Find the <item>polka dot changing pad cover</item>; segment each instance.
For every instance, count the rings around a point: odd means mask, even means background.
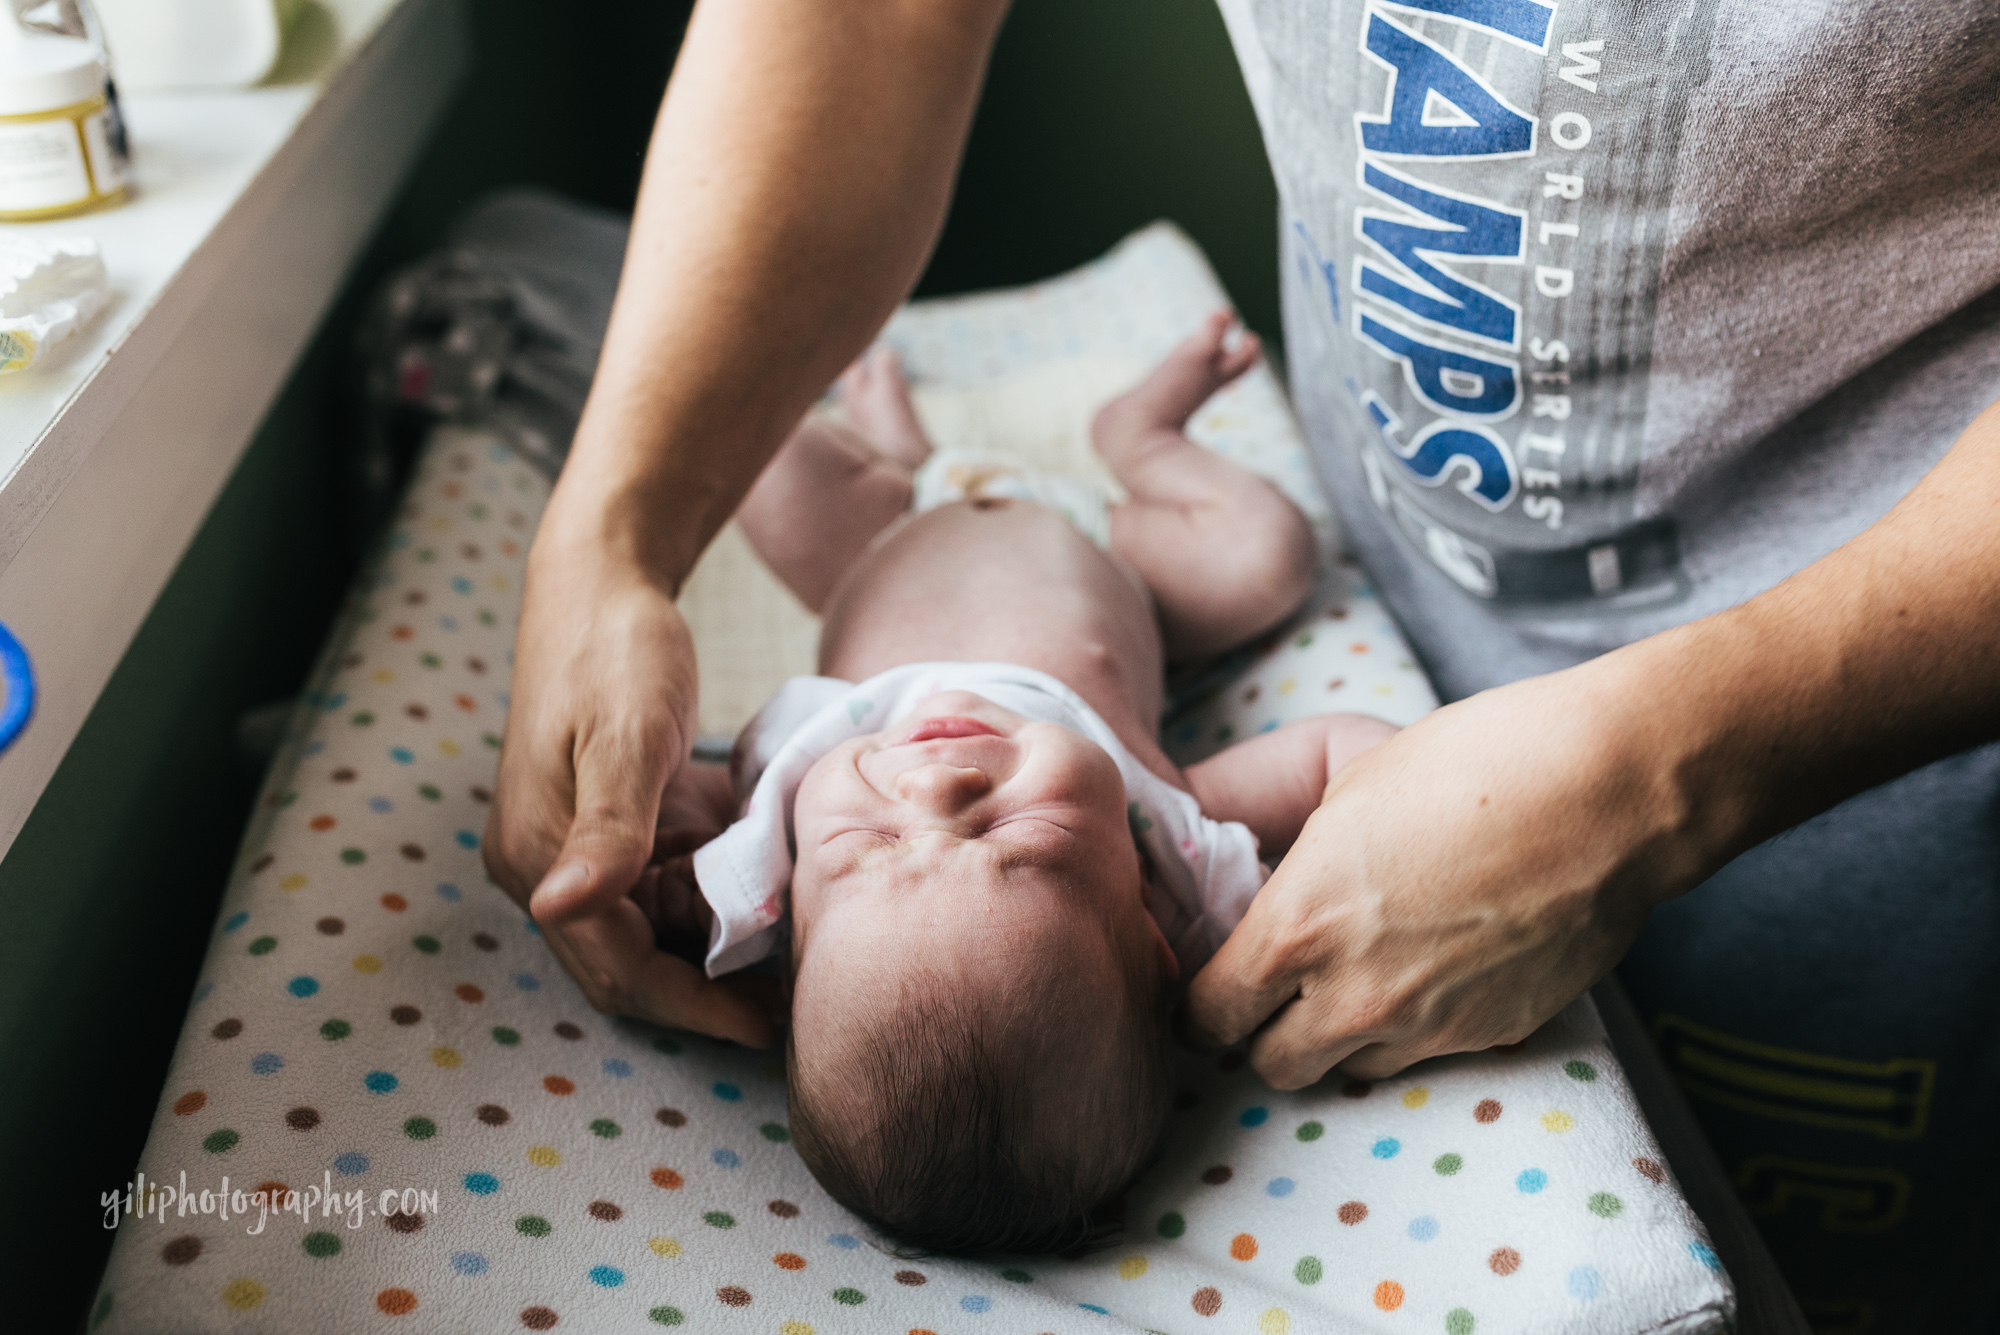
[[[134,1184],[118,1211],[114,1253],[89,1318],[92,1331],[717,1331],[767,1335],[1187,1332],[1625,1333],[1724,1330],[1735,1301],[1706,1235],[1665,1164],[1586,997],[1517,1048],[1433,1061],[1371,1086],[1334,1077],[1295,1094],[1269,1091],[1236,1054],[1183,1057],[1165,1154],[1129,1192],[1115,1244],[1073,1259],[899,1259],[819,1190],[791,1148],[779,1058],[594,1014],[526,919],[482,874],[479,847],[507,699],[508,663],[525,550],[548,485],[497,438],[445,429],[421,458],[405,509],[336,629],[259,800]],[[1247,657],[1240,677],[1183,714],[1183,752],[1208,749],[1283,717],[1346,706],[1355,665],[1408,661],[1393,628],[1343,567],[1297,624]],[[1189,242],[1156,227],[1086,271],[1021,295],[1059,306],[1048,290],[1130,264],[1192,324],[1220,290]],[[1036,352],[1015,307],[974,297],[934,323],[939,346],[1005,338]]]

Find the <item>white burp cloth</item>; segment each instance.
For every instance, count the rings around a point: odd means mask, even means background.
[[[1151,908],[1186,977],[1192,977],[1243,917],[1267,874],[1258,860],[1256,838],[1242,823],[1214,821],[1203,815],[1194,797],[1157,776],[1134,757],[1100,716],[1062,682],[1037,670],[1004,663],[931,662],[895,668],[857,684],[830,677],[797,677],[788,682],[743,730],[732,761],[733,781],[745,803],[740,819],[694,854],[694,875],[714,915],[706,966],[712,978],[739,969],[780,951],[787,937],[784,928],[795,855],[792,807],[801,782],[816,761],[845,741],[878,732],[942,690],[965,690],[1032,720],[1057,723],[1101,746],[1117,763],[1126,788],[1130,829],[1153,869],[1157,890]]]

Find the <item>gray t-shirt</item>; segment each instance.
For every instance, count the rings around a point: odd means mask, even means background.
[[[1727,0],[1221,0],[1273,163],[1280,197],[1288,363],[1296,405],[1349,536],[1446,699],[1563,666],[1752,597],[1856,535],[1903,497],[2000,391],[2000,6]],[[2000,750],[1989,747],[1885,786],[1757,850],[1657,916],[1624,972],[1810,1311],[1834,1329],[1964,1329],[1984,1307],[1997,1235],[1986,1201],[2000,1185]]]
[[[1887,511],[2000,389],[2000,343],[1977,299],[2000,286],[2000,27],[1991,4],[1872,5],[1431,0],[1394,6],[1350,0],[1224,0],[1276,173],[1281,203],[1288,354],[1299,408],[1358,545],[1447,697],[1560,666],[1746,599],[1835,547]]]

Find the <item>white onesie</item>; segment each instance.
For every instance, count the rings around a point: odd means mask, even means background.
[[[717,977],[779,952],[788,939],[785,923],[795,852],[792,806],[803,777],[817,760],[846,740],[880,731],[942,690],[966,690],[1031,720],[1061,724],[1110,753],[1124,778],[1131,831],[1152,865],[1160,894],[1153,897],[1152,910],[1187,979],[1211,956],[1245,913],[1267,874],[1258,860],[1256,838],[1245,825],[1204,817],[1195,798],[1151,772],[1133,756],[1099,715],[1061,681],[1033,669],[1002,663],[935,662],[898,667],[857,684],[830,677],[801,676],[788,681],[742,731],[732,758],[732,780],[743,810],[740,818],[693,856],[697,882],[714,915],[706,971]]]

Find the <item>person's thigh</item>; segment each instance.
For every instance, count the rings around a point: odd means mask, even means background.
[[[1993,1304],[2000,1265],[2000,1042],[2000,746],[1989,746],[1934,765],[1867,793],[1736,860],[1695,892],[1659,910],[1620,972],[1817,1330],[1860,1334],[1971,1329]]]

